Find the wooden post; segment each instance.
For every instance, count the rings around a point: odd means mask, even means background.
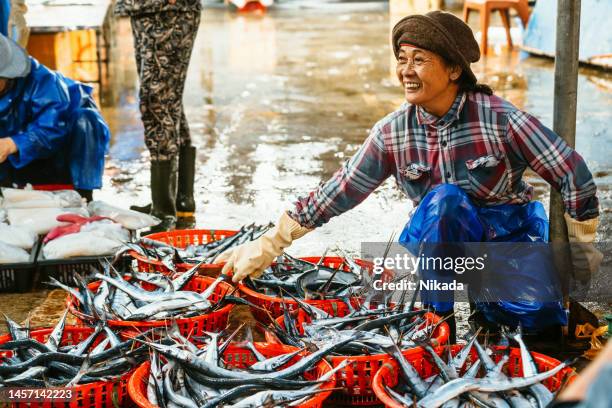
[[[553,130],[559,135],[574,149],[575,143],[578,73],[578,66],[581,0],[558,0],[556,31],[555,75],[554,80],[554,99]],[[556,191],[551,189],[550,206],[550,239],[552,243],[564,243],[569,241],[564,217],[564,205],[560,194]],[[567,293],[568,274],[571,257],[568,251],[554,251],[556,264],[561,267],[564,284],[564,293]],[[569,302],[569,298],[566,294],[564,300],[567,308]],[[567,326],[564,333],[567,334]]]

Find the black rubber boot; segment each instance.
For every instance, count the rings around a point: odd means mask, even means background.
[[[151,208],[152,206],[150,202],[149,204],[142,206],[135,206],[137,205],[130,206],[130,209],[136,211],[147,214],[150,214],[151,212]]]
[[[175,229],[177,217],[176,212],[177,181],[178,177],[178,167],[176,159],[166,161],[151,161],[151,189],[152,197],[151,214],[162,221],[159,225],[152,227],[149,233],[172,230]]]
[[[196,148],[192,146],[184,146],[180,147],[178,178],[178,190],[176,204],[177,216],[181,218],[193,218],[195,210],[194,189],[195,170]]]

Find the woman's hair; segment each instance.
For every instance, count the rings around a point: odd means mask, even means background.
[[[480,84],[476,82],[469,76],[465,74],[463,70],[460,76],[455,82],[459,85],[459,91],[468,92],[483,93],[487,95],[493,95],[493,89],[489,85],[485,84]],[[442,56],[444,63],[448,66],[461,66],[458,64],[450,61]]]
[[[457,81],[460,91],[467,92],[469,91],[477,93],[483,93],[487,95],[493,95],[494,92],[490,86],[486,84],[482,84],[475,82],[469,78],[463,72]]]

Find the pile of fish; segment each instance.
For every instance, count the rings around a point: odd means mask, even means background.
[[[218,285],[228,277],[223,275],[218,278],[201,293],[183,289],[197,272],[199,264],[188,271],[172,279],[162,273],[146,273],[133,271],[122,275],[107,263],[103,273],[96,273],[91,277],[101,282],[95,293],[90,290],[85,279],[75,273],[76,288],[70,287],[52,278],[49,284],[64,289],[77,299],[79,311],[88,316],[103,320],[146,321],[191,317],[201,315],[212,311],[221,306],[221,302],[214,302],[210,300]],[[143,288],[143,284],[155,286],[154,290],[147,290]]]
[[[256,225],[255,223],[241,227],[237,234],[199,245],[189,245],[185,248],[179,248],[163,242],[150,239],[145,237],[140,239],[139,244],[133,244],[125,248],[127,250],[133,250],[145,257],[160,261],[170,270],[175,272],[175,264],[182,263],[189,263],[193,264],[198,263],[211,264],[217,256],[226,250],[258,238],[274,226],[272,223],[265,225]]]
[[[248,368],[239,368],[234,364],[244,364],[244,358],[229,357],[223,358],[225,351],[233,355],[233,350],[227,350],[233,335],[223,341],[220,334],[208,333],[209,337],[202,348],[198,348],[175,331],[170,337],[174,344],[164,344],[146,343],[152,350],[150,362],[150,374],[146,380],[146,396],[151,403],[160,407],[239,408],[252,408],[285,406],[296,406],[315,395],[330,390],[324,386],[345,363],[315,379],[309,380],[305,378],[305,373],[314,367],[327,355],[353,340],[349,337],[337,341],[314,353],[295,358],[304,351],[300,349],[283,354],[271,356],[259,349],[251,343],[233,343],[241,349],[254,355],[257,361]]]
[[[0,359],[0,387],[34,387],[41,388],[49,386],[72,386],[99,381],[114,380],[147,360],[148,348],[133,341],[135,340],[122,341],[106,326],[99,324],[90,335],[77,344],[63,345],[61,341],[65,330],[66,312],[44,343],[31,337],[29,328],[23,327],[6,317],[8,329],[12,340],[0,345],[1,352],[11,352],[12,356]]]
[[[356,336],[359,340],[354,340],[337,349],[338,354],[345,355],[379,354],[385,353],[386,348],[396,344],[403,348],[413,347],[429,339],[437,326],[424,317],[426,310],[415,310],[410,304],[402,305],[391,305],[382,303],[375,306],[371,301],[372,296],[368,296],[360,306],[355,308],[347,298],[345,302],[350,311],[345,317],[335,317],[320,309],[297,298],[293,298],[308,317],[309,322],[302,322],[302,332],[293,314],[285,308],[283,316],[283,324],[273,323],[271,330],[283,344],[299,347],[322,348],[327,344],[341,338]]]
[[[305,299],[316,300],[346,298],[360,291],[367,286],[368,271],[340,249],[337,250],[342,253],[343,265],[348,269],[330,267],[323,264],[324,256],[320,258],[319,262],[315,263],[293,257],[286,253],[280,256],[274,264],[265,270],[261,277],[254,279],[246,279],[246,285],[257,292],[276,297],[282,297],[287,295]]]
[[[565,362],[547,371],[539,373],[534,360],[524,343],[519,332],[509,336],[519,345],[524,377],[510,377],[504,374],[502,370],[509,358],[510,347],[485,349],[477,340],[477,334],[472,337],[454,357],[449,356],[446,362],[431,347],[425,344],[425,349],[438,370],[438,374],[422,379],[417,371],[405,358],[396,346],[388,349],[399,365],[399,382],[395,389],[385,386],[387,393],[399,404],[409,407],[415,406],[422,408],[471,406],[508,408],[512,407],[541,408],[546,407],[555,397],[541,382],[553,376],[568,366],[571,362]],[[469,361],[472,348],[476,351],[477,357],[476,361]],[[492,357],[496,352],[502,358],[496,363]]]

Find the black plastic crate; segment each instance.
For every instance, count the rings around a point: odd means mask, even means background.
[[[31,250],[29,262],[8,264],[0,264],[0,293],[22,293],[30,291],[34,287],[36,275],[36,265],[35,261],[38,255],[40,247],[40,241],[38,241]]]
[[[0,264],[0,293],[22,293],[30,291],[34,284],[34,279],[36,268],[35,264],[28,262],[29,263],[7,264]]]

